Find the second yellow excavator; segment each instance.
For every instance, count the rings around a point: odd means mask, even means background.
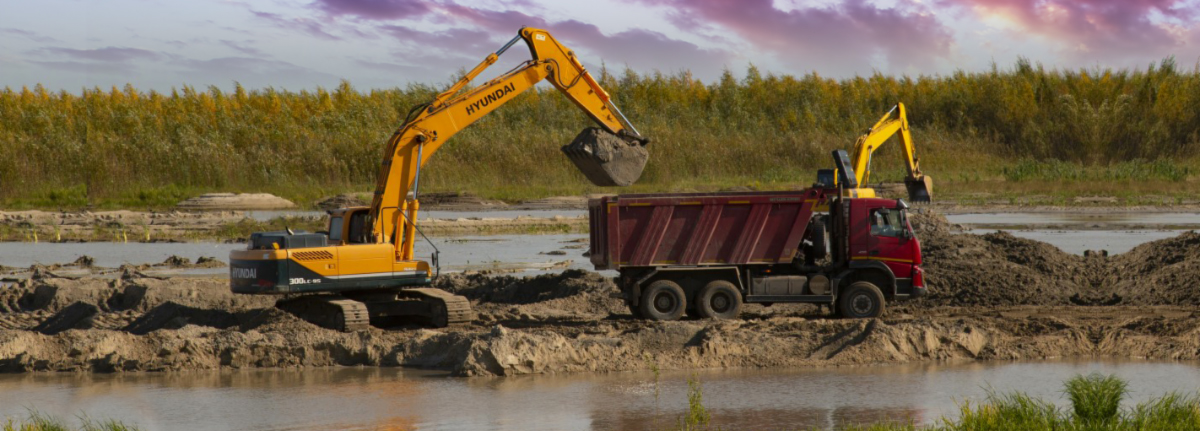
[[[436,247],[431,262],[414,258],[414,245],[420,232],[417,225],[420,170],[430,157],[456,133],[545,79],[602,127],[586,129],[562,150],[592,183],[601,186],[626,186],[638,179],[647,160],[646,140],[637,132],[572,52],[543,30],[523,27],[513,39],[489,56],[446,91],[413,109],[386,145],[371,206],[331,210],[327,233],[265,232],[252,234],[248,248],[230,253],[230,282],[233,293],[283,295],[275,305],[315,324],[344,331],[363,330],[370,325],[389,326],[403,319],[416,318],[437,327],[470,320],[474,314],[466,298],[430,287],[437,264]],[[532,58],[515,69],[475,88],[463,92],[470,81],[498,60],[499,56],[522,39],[529,46]]]
[[[899,132],[901,137],[904,157],[908,174],[903,180],[911,202],[930,202],[932,198],[932,179],[921,171],[909,127],[904,103],[897,103],[856,141],[851,158],[851,165],[857,180],[857,187],[845,189],[847,197],[876,198],[876,190],[866,187],[871,173],[870,166],[873,153],[892,136]],[[834,169],[823,169],[818,171],[818,183],[835,187],[838,176]]]

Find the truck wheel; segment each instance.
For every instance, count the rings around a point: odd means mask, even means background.
[[[640,303],[641,316],[648,319],[662,321],[677,320],[682,316],[686,308],[686,297],[682,288],[675,282],[668,280],[658,280],[651,283],[644,291]]]
[[[811,234],[809,239],[812,244],[805,247],[805,253],[806,263],[812,264],[827,257],[829,248],[828,239],[828,232],[823,219],[818,217],[813,219],[810,226]]]
[[[715,280],[707,284],[696,297],[695,307],[698,315],[702,318],[729,319],[737,318],[742,302],[740,293],[732,283],[724,280]]]
[[[838,310],[843,318],[875,318],[883,314],[885,305],[885,299],[878,287],[868,281],[858,281],[847,287],[838,298]]]

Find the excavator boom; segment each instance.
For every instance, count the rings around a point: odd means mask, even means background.
[[[900,133],[905,163],[908,173],[904,181],[910,200],[916,202],[930,202],[932,194],[932,179],[921,172],[918,159],[909,128],[904,103],[898,103],[890,110],[862,136],[856,142],[852,159],[853,170],[857,174],[859,187],[865,187],[870,177],[870,164],[874,152],[890,138],[898,132]]]
[[[394,242],[400,259],[412,259],[420,169],[434,153],[456,133],[514,98],[543,80],[547,80],[593,119],[601,128],[586,130],[562,150],[591,182],[601,186],[627,186],[638,179],[649,156],[643,146],[647,143],[624,118],[609,96],[590,75],[571,51],[559,43],[545,30],[523,27],[514,38],[478,65],[430,103],[413,112],[389,140],[378,178],[370,214],[374,217],[372,229],[376,242]],[[464,92],[469,83],[515,43],[523,40],[529,47],[532,58],[516,69]]]

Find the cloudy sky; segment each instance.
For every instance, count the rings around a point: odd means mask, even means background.
[[[395,0],[0,0],[0,86],[42,85],[74,91],[86,86],[132,85],[161,91],[182,85],[231,87],[235,80],[250,88],[272,87],[287,89],[334,87],[343,78],[360,88],[390,88],[416,82],[443,85],[461,68],[469,69],[513,36],[521,25],[545,28],[580,55],[587,67],[675,73],[684,70],[709,83],[728,68],[740,77],[751,62],[765,72],[799,75],[814,72],[835,78],[875,73],[914,75],[986,70],[994,62],[1007,69],[1020,55],[1050,67],[1141,67],[1173,54],[1181,66],[1190,69],[1200,62],[1200,0]],[[495,68],[497,73],[529,58],[527,49],[512,49]]]

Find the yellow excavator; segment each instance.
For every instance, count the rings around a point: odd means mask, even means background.
[[[864,198],[876,197],[876,190],[866,187],[871,174],[870,165],[873,154],[881,145],[898,132],[900,133],[905,161],[908,173],[904,181],[910,202],[930,202],[932,198],[932,179],[921,171],[908,124],[904,103],[897,103],[856,141],[851,158],[851,165],[856,177],[858,187],[845,189],[846,196]],[[838,176],[834,169],[823,169],[818,171],[818,184],[835,187]]]
[[[417,223],[420,171],[429,158],[456,133],[545,79],[602,126],[598,128],[587,128],[562,150],[592,183],[601,186],[626,186],[638,180],[647,160],[646,139],[640,135],[574,54],[543,29],[521,28],[516,36],[433,100],[413,108],[386,146],[371,206],[331,210],[326,232],[311,233],[287,231],[253,233],[247,249],[230,252],[231,289],[234,293],[284,295],[275,305],[317,325],[344,331],[363,330],[370,325],[389,326],[414,319],[437,328],[471,320],[474,315],[466,298],[430,287],[438,265],[436,247],[431,262],[414,259],[414,245],[420,232]],[[468,91],[468,84],[520,40],[526,42],[533,57],[516,68]]]

